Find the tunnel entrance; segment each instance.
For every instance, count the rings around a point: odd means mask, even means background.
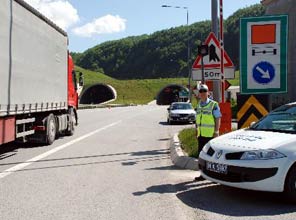
[[[112,101],[116,99],[117,98],[117,94],[115,89],[112,86],[104,84],[96,84],[89,87],[81,94],[80,101],[79,103],[82,104],[100,104]]]
[[[156,98],[156,103],[159,105],[169,105],[173,102],[181,101],[185,101],[185,103],[188,99],[189,98],[184,98],[179,96],[179,92],[183,90],[186,90],[188,93],[188,89],[185,87],[181,85],[173,84],[169,85],[168,85],[162,89],[161,89]]]

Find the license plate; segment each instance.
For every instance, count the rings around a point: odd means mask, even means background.
[[[210,162],[206,162],[206,169],[210,171],[217,172],[215,173],[227,174],[228,167],[226,166],[228,165],[216,163]]]

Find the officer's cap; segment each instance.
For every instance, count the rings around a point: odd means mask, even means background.
[[[199,92],[208,92],[208,90],[209,90],[207,85],[205,84],[200,84],[199,87]]]

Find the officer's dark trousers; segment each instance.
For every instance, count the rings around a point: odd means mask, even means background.
[[[199,155],[201,151],[204,146],[205,145],[212,139],[214,138],[212,137],[205,137],[199,136],[198,139],[198,155]]]

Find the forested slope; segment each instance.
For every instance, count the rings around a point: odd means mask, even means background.
[[[114,78],[121,79],[138,79],[181,77],[188,76],[187,61],[187,44],[188,38],[191,51],[191,64],[197,55],[197,47],[208,35],[211,30],[211,21],[201,21],[188,26],[182,26],[156,32],[150,35],[133,36],[118,40],[106,42],[89,49],[82,53],[71,53],[76,64],[86,69],[101,72]],[[238,10],[224,21],[225,39],[225,49],[238,69],[239,63],[239,19],[242,17],[252,17],[264,15],[265,9],[260,3],[246,8]]]

